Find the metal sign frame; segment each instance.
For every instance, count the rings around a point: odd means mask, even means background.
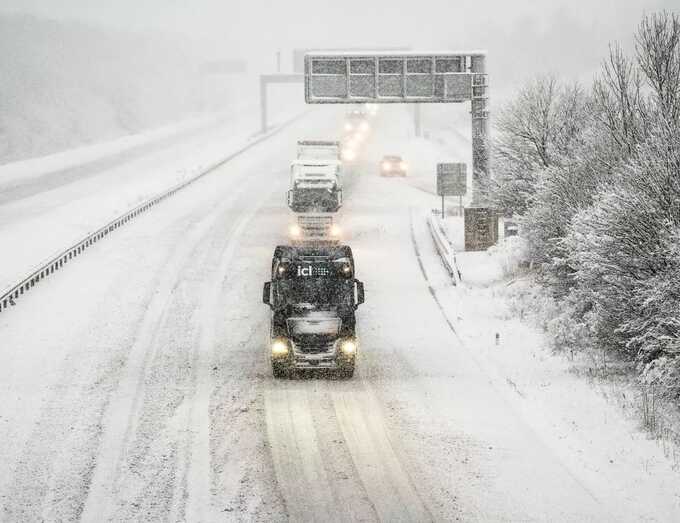
[[[411,51],[411,47],[405,46],[385,46],[379,47],[364,46],[360,47],[328,48],[299,48],[293,49],[293,72],[303,74],[305,66],[305,55],[312,53],[318,54],[333,53],[339,53],[337,52],[348,53],[359,52],[363,53],[370,52],[378,52],[401,53]]]
[[[477,71],[479,63],[483,63],[485,54],[480,51],[466,53],[456,52],[423,53],[417,52],[388,53],[384,52],[328,53],[309,53],[305,55],[305,98],[307,103],[461,103],[475,98],[475,86],[487,84],[478,76],[486,76],[483,72]]]
[[[478,214],[465,212],[466,240],[466,249],[479,250],[491,246],[497,239],[497,231],[491,218],[482,219],[490,210],[482,189],[486,185],[489,175],[489,146],[488,77],[486,73],[486,51],[436,52],[396,52],[361,52],[309,53],[305,54],[305,99],[307,104],[388,103],[461,103],[469,100],[471,104],[472,150],[472,201],[469,206],[477,210]],[[479,231],[471,233],[480,227],[485,228],[483,235]],[[452,95],[449,91],[449,82],[454,91]],[[444,211],[442,195],[442,216]]]
[[[278,73],[274,74],[260,74],[260,110],[261,132],[264,133],[268,130],[268,105],[267,101],[268,87],[271,84],[304,83],[304,75],[300,74],[285,74]]]

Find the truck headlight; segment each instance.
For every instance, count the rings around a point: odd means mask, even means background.
[[[301,228],[297,225],[292,225],[289,230],[290,234],[291,237],[296,238],[300,237],[302,232]]]
[[[330,235],[333,237],[339,237],[341,233],[341,230],[339,226],[334,224],[333,224],[330,229]]]
[[[400,165],[400,169],[406,171],[408,167],[407,163],[403,161],[398,165]]]
[[[287,342],[283,339],[275,339],[272,343],[271,348],[272,356],[282,357],[287,355],[289,351],[289,347]]]
[[[391,166],[389,162],[383,162],[382,165],[382,169],[386,171],[390,169]]]
[[[346,355],[353,355],[355,354],[357,349],[357,345],[355,341],[351,340],[345,340],[341,342],[340,347],[341,352]]]
[[[346,122],[344,126],[344,130],[347,131],[351,131],[353,128],[352,124],[348,122]]]

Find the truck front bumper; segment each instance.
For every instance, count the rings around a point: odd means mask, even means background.
[[[326,352],[307,352],[294,348],[289,354],[284,357],[280,357],[272,356],[272,364],[281,365],[291,369],[327,369],[329,370],[340,369],[354,364],[355,354],[347,355],[339,351],[334,350]]]

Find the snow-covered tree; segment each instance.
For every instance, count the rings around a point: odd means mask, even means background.
[[[584,91],[578,84],[568,85],[560,84],[554,76],[543,76],[535,79],[520,90],[516,99],[501,110],[495,124],[497,134],[493,144],[494,170],[491,193],[495,205],[507,213],[524,214],[531,204],[540,174],[543,170],[562,164],[580,139],[582,131],[588,124],[589,100]]]
[[[617,44],[610,47],[609,55],[589,95],[562,87],[553,77],[529,84],[501,115],[496,143],[493,195],[500,209],[523,214],[523,229],[531,256],[542,266],[542,282],[564,306],[554,329],[564,346],[586,338],[602,349],[614,350],[637,361],[645,381],[657,385],[669,398],[680,399],[680,16],[665,12],[644,17],[636,34],[636,57],[628,58]],[[574,337],[567,331],[570,317],[574,324]]]

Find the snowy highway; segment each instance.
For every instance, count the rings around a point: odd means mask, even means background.
[[[343,109],[321,108],[238,157],[113,234],[21,299],[20,305],[0,315],[0,464],[0,519],[7,521],[232,521],[452,521],[671,521],[680,518],[677,487],[664,463],[650,464],[655,474],[638,470],[640,456],[657,456],[648,441],[609,442],[607,432],[581,433],[561,440],[522,408],[523,398],[508,386],[503,367],[487,360],[474,339],[491,339],[491,325],[473,319],[473,290],[452,288],[434,248],[423,216],[438,200],[417,181],[434,174],[412,158],[413,181],[378,177],[377,157],[413,147],[408,114],[401,108],[380,113],[359,161],[347,176],[340,224],[356,258],[357,276],[366,284],[366,302],[357,312],[360,352],[355,377],[343,381],[309,374],[285,381],[272,378],[269,356],[269,310],[260,302],[275,245],[284,243],[292,215],[285,203],[289,166],[298,138],[334,138],[342,124]],[[607,445],[631,445],[616,466],[601,468],[604,458],[594,451]]]

